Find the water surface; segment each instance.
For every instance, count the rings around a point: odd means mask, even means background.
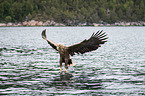
[[[84,96],[93,95],[93,96],[100,95],[106,95],[104,96],[113,95],[145,95],[145,32],[145,27],[0,27],[0,95],[64,95],[68,96],[74,95],[80,95]],[[41,33],[45,28],[47,31],[47,38],[57,43],[61,43],[68,46],[73,44],[78,43],[85,39],[89,38],[94,31],[103,30],[107,33],[109,38],[107,43],[102,46],[98,50],[81,55],[76,55],[72,57],[73,61],[77,64],[73,67],[69,67],[68,73],[59,73],[59,54],[47,44],[47,42],[41,38]],[[64,66],[63,69],[64,72]]]

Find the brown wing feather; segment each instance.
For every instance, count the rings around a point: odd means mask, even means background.
[[[48,43],[49,45],[50,43],[50,46],[56,50],[57,50],[57,44],[51,41],[46,38],[46,29],[42,31],[42,38],[46,40]]]
[[[104,31],[104,34],[103,31],[99,31],[97,32],[92,34],[92,35],[87,41],[86,39],[83,41],[77,44],[70,46],[67,47],[67,49],[70,55],[72,55],[72,56],[76,54],[74,53],[76,53],[80,54],[81,52],[81,54],[95,50],[99,48],[100,47],[102,47],[99,45],[106,43],[104,42],[108,42],[105,40],[109,38],[104,38],[107,36]]]

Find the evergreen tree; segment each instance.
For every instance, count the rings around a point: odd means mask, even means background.
[[[28,19],[42,20],[46,21],[47,20],[53,20],[57,22],[63,23],[67,25],[76,25],[84,23],[90,24],[91,23],[100,23],[100,21],[103,21],[109,23],[113,23],[117,21],[140,21],[145,20],[145,0],[1,0],[0,3],[0,22],[21,22],[26,20],[26,17],[30,18]]]

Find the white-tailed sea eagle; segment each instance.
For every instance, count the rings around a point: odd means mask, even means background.
[[[106,32],[101,31],[97,31],[95,34],[95,31],[89,39],[85,39],[85,40],[79,43],[69,46],[65,46],[61,44],[56,44],[56,43],[51,41],[46,38],[46,29],[42,31],[42,38],[46,40],[51,47],[55,49],[55,50],[59,52],[60,56],[60,62],[59,60],[60,66],[60,73],[62,70],[62,63],[65,63],[65,72],[67,72],[68,65],[72,65],[71,64],[73,65],[73,62],[71,58],[70,60],[70,55],[72,56],[76,54],[74,53],[80,54],[84,54],[84,53],[92,51],[97,49],[102,46],[100,45],[103,44],[104,44],[108,38],[105,36],[108,36],[104,33]]]

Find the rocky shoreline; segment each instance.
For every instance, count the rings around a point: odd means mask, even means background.
[[[0,27],[6,27],[6,26],[10,27],[14,27],[17,26],[15,27],[19,26],[21,27],[22,26],[67,26],[67,25],[60,23],[56,23],[58,22],[48,20],[44,22],[43,21],[39,21],[31,20],[32,21],[27,21],[16,23],[10,23],[12,22],[6,23],[0,23]],[[89,26],[141,26],[145,26],[145,22],[141,21],[137,22],[117,22],[113,24],[103,23],[97,23],[89,24]],[[84,24],[78,24],[78,26],[88,26],[86,23],[82,23]]]

